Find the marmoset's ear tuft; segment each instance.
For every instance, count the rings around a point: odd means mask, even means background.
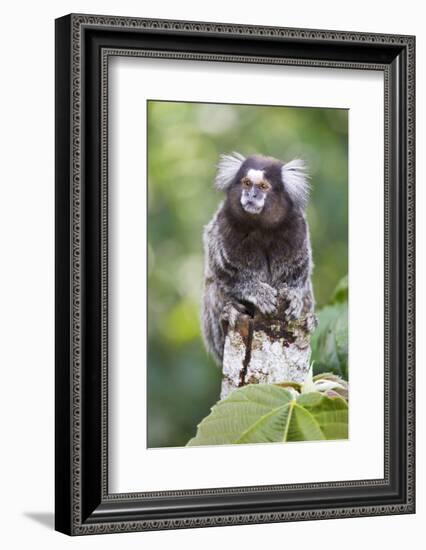
[[[310,187],[309,182],[309,176],[307,173],[307,167],[305,162],[300,159],[294,159],[283,166],[281,170],[283,183],[285,188],[294,204],[304,209],[308,203]]]
[[[217,166],[217,171],[215,179],[215,185],[217,189],[223,191],[227,189],[230,185],[238,172],[242,164],[245,160],[244,156],[234,151],[232,154],[221,155],[219,162]]]

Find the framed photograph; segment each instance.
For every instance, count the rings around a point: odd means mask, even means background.
[[[55,373],[56,530],[73,535],[415,513],[414,368],[415,37],[407,36],[72,14],[56,20],[56,366]]]

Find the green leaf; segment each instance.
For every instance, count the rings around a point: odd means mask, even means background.
[[[337,303],[331,306],[327,306],[318,312],[318,326],[313,335],[311,340],[312,352],[312,359],[314,362],[314,375],[324,372],[331,372],[340,376],[346,380],[348,379],[348,307],[347,303]]]
[[[196,436],[188,442],[188,446],[253,443],[302,441],[333,439],[344,439],[348,437],[348,406],[346,401],[340,397],[328,397],[316,392],[304,394],[294,399],[292,393],[286,389],[275,385],[261,384],[257,385],[249,385],[234,391],[225,399],[217,403],[212,409],[210,414],[199,424]]]
[[[332,372],[348,381],[348,277],[346,276],[339,281],[328,305],[317,312],[318,322],[318,326],[312,336],[311,344],[312,350],[312,359],[314,362],[314,366],[313,370],[315,375],[326,372]]]
[[[320,393],[310,393],[301,395],[297,401],[298,405],[308,412],[319,426],[323,435],[322,439],[333,440],[344,439],[348,439],[348,404],[342,397],[328,397]]]
[[[338,302],[340,303],[349,301],[348,300],[348,277],[347,275],[341,279],[337,285],[331,298],[330,303],[334,303]]]

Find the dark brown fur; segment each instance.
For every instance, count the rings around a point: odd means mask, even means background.
[[[224,339],[223,316],[232,324],[237,312],[245,311],[252,315],[257,311],[264,315],[287,321],[313,314],[314,303],[311,281],[312,264],[309,231],[304,211],[288,191],[282,179],[283,162],[269,157],[253,156],[244,161],[228,185],[226,198],[205,230],[204,236],[205,254],[205,278],[203,308],[203,327],[206,344],[218,361],[222,360]],[[250,169],[262,170],[271,187],[262,210],[259,214],[251,214],[245,211],[241,204],[241,180]]]

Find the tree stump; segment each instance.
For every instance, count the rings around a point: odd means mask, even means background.
[[[225,341],[223,360],[223,377],[221,393],[221,399],[225,398],[234,389],[250,384],[267,383],[277,383],[285,381],[303,382],[309,369],[311,352],[310,341],[310,333],[306,318],[289,321],[266,318],[257,313],[252,317],[242,314],[238,317],[234,327],[228,329]]]

